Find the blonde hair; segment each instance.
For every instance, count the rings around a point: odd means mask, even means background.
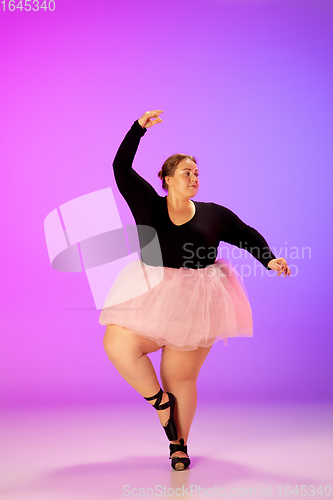
[[[196,164],[198,164],[194,156],[181,153],[172,155],[166,159],[161,169],[158,173],[159,178],[162,179],[162,188],[166,191],[168,191],[168,186],[164,177],[168,176],[173,177],[178,165],[181,161],[185,159],[189,159]]]

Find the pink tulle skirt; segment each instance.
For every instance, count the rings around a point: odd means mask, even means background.
[[[227,346],[227,337],[253,337],[252,311],[244,284],[241,277],[234,267],[226,259],[217,259],[213,264],[201,269],[173,268],[147,265],[138,259],[127,264],[117,277],[110,290],[100,314],[99,323],[103,325],[115,324],[126,328],[131,332],[152,340],[160,346],[166,346],[175,350],[193,350],[199,347],[207,347],[220,340]]]

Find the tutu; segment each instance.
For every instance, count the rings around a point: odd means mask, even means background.
[[[141,260],[134,260],[127,264],[117,277],[110,290],[100,314],[99,323],[103,325],[114,324],[127,328],[131,332],[149,339],[161,346],[166,346],[174,350],[193,350],[199,347],[207,347],[220,340],[227,346],[227,338],[240,336],[253,337],[252,312],[246,289],[240,275],[226,259],[218,259],[212,264],[202,269],[175,268],[147,265]]]

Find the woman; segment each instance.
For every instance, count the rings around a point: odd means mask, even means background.
[[[198,191],[199,184],[197,163],[193,156],[182,154],[169,156],[158,174],[168,195],[164,197],[159,196],[151,185],[131,168],[141,138],[149,128],[164,121],[160,118],[161,110],[145,112],[142,117],[134,122],[119,148],[113,163],[116,184],[130,207],[137,225],[142,258],[126,265],[111,288],[98,322],[107,326],[104,338],[104,346],[108,357],[125,380],[155,407],[169,440],[171,464],[175,470],[185,470],[190,464],[186,445],[197,404],[196,379],[213,343],[222,339],[226,343],[228,337],[253,336],[252,313],[245,288],[240,276],[230,263],[223,259],[216,259],[218,242],[225,241],[247,250],[267,269],[278,271],[278,276],[291,274],[285,258],[275,258],[266,241],[257,231],[240,220],[232,211],[216,203],[195,202],[191,199]],[[154,241],[142,229],[153,228],[158,237],[162,261],[158,261],[156,252],[147,252],[147,241]],[[152,364],[147,354],[156,351],[162,348],[160,374],[165,393],[161,388]]]

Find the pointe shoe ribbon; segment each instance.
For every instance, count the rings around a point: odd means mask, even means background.
[[[164,392],[161,387],[159,391],[156,395],[149,397],[144,397],[144,399],[149,400],[157,399],[153,405],[156,410],[161,410],[166,409],[170,407],[170,417],[167,422],[163,427],[167,436],[170,442],[178,439],[178,435],[177,428],[174,416],[174,409],[176,400],[175,396],[171,393],[167,392],[169,399],[166,403],[160,404],[162,399],[163,393]]]

